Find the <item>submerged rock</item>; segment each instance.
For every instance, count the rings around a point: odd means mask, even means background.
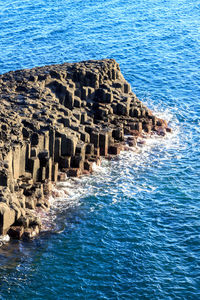
[[[0,209],[0,235],[8,234],[14,238],[31,238],[37,235],[40,229],[40,222],[32,213],[39,207],[45,209],[49,208],[48,197],[51,193],[51,183],[60,180],[65,180],[66,176],[78,176],[92,172],[92,166],[94,162],[99,163],[101,156],[109,157],[121,153],[125,133],[132,136],[129,140],[129,146],[136,146],[138,137],[143,133],[149,134],[153,131],[160,135],[170,131],[165,121],[156,118],[148,108],[143,105],[132,91],[130,85],[124,78],[120,71],[119,65],[112,58],[98,61],[87,61],[73,64],[67,63],[60,65],[54,65],[6,73],[0,76]]]

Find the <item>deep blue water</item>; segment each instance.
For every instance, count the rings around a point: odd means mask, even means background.
[[[75,1],[59,0],[0,0],[0,73],[18,69],[54,63],[73,62],[90,59],[113,58],[117,60],[125,77],[131,84],[138,97],[146,103],[157,114],[167,119],[174,132],[166,137],[148,141],[146,145],[131,152],[122,153],[115,161],[102,161],[102,168],[97,168],[93,176],[74,181],[68,181],[60,187],[61,191],[68,191],[69,197],[63,194],[53,202],[52,210],[45,221],[50,224],[54,220],[56,227],[53,231],[43,233],[40,237],[28,243],[18,242],[7,245],[0,249],[0,299],[172,299],[200,299],[200,131],[200,0],[131,0],[95,0]]]

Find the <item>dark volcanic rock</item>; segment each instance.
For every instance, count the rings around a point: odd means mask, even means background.
[[[124,142],[124,134],[129,134],[135,137],[129,144],[135,145],[137,137],[144,131],[147,135],[153,130],[161,135],[170,130],[167,126],[166,122],[153,116],[150,110],[139,101],[122,75],[118,64],[114,60],[106,59],[98,61],[88,61],[72,64],[68,63],[12,72],[0,76],[0,234],[5,234],[9,231],[11,236],[19,238],[23,236],[32,237],[39,231],[40,223],[32,212],[38,207],[49,208],[47,197],[51,191],[51,182],[63,177],[64,173],[70,176],[78,176],[91,172],[93,162],[99,163],[99,156],[115,155],[119,154],[121,147],[120,142]]]

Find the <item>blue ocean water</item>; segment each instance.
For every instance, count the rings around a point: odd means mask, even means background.
[[[23,68],[29,68],[53,63],[72,62],[90,59],[113,58],[119,62],[124,77],[131,83],[133,91],[158,115],[168,120],[174,134],[161,138],[148,140],[147,144],[132,151],[122,153],[115,161],[103,161],[101,167],[97,167],[93,176],[75,180],[67,181],[57,188],[61,196],[52,200],[52,210],[46,217],[47,228],[53,223],[55,227],[29,243],[15,242],[0,248],[0,299],[172,299],[200,299],[200,293],[200,115],[200,0],[136,0],[81,1],[53,0],[7,0],[0,2],[0,73]]]

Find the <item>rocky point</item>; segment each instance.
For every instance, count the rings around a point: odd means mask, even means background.
[[[98,163],[101,156],[108,157],[119,154],[123,147],[125,135],[129,135],[128,141],[130,146],[134,146],[139,136],[144,133],[149,134],[153,132],[161,135],[170,130],[165,121],[154,116],[150,110],[142,104],[132,91],[130,86],[121,73],[118,63],[111,59],[95,61],[88,61],[77,63],[65,63],[61,65],[55,65],[22,70],[7,73],[0,76],[0,235],[4,236],[8,234],[11,238],[32,238],[40,232],[41,222],[35,212],[38,208],[46,210],[49,206],[48,198],[51,192],[52,183],[62,179],[63,175],[72,176],[77,176],[90,173],[94,162]]]

